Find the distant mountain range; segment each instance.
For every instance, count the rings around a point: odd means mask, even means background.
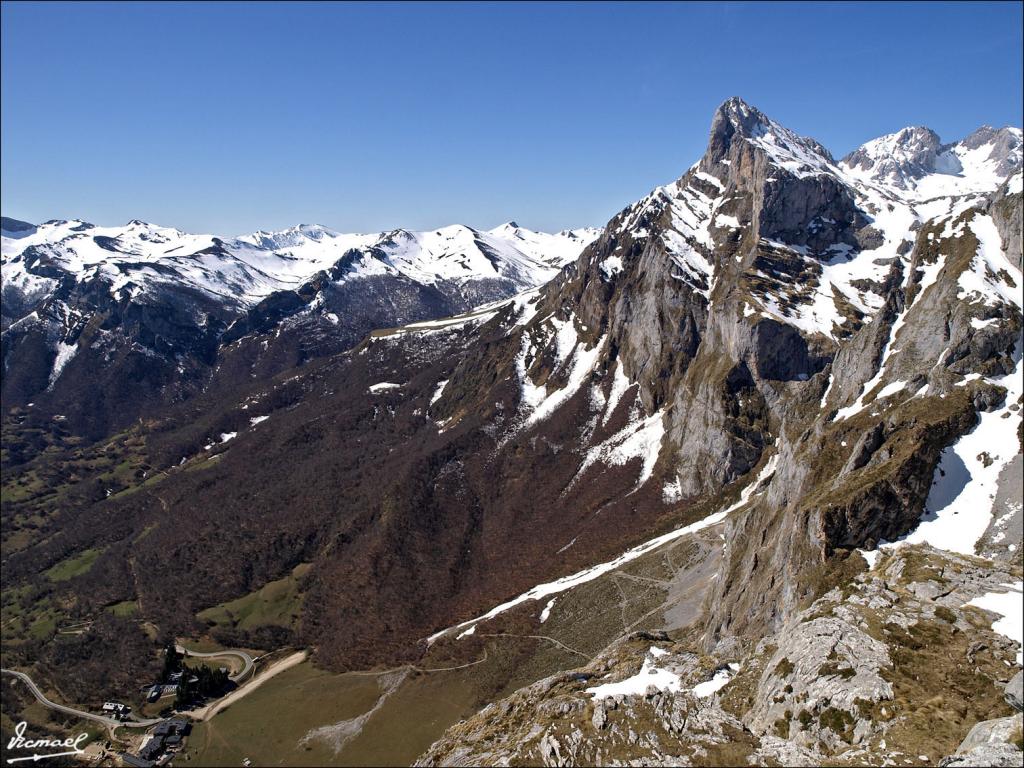
[[[302,336],[303,358],[346,349],[371,330],[447,316],[535,287],[550,279],[598,235],[598,230],[582,229],[550,235],[521,228],[512,221],[487,233],[458,225],[421,233],[403,230],[374,234],[344,234],[310,224],[278,232],[259,232],[235,238],[191,234],[134,220],[121,227],[100,227],[81,221],[50,221],[39,225],[3,218],[2,245],[3,351],[5,366],[13,374],[4,383],[4,401],[25,403],[40,393],[68,388],[59,380],[78,371],[90,380],[99,374],[118,380],[126,369],[143,363],[147,381],[164,383],[173,377],[178,388],[215,361],[220,347],[243,337],[281,331]],[[79,349],[95,352],[92,361],[74,360]],[[121,403],[119,419],[139,413]]]
[[[235,238],[191,234],[134,220],[122,227],[98,227],[82,221],[50,221],[37,225],[3,218],[4,291],[10,302],[23,306],[48,295],[62,277],[70,276],[79,282],[106,281],[113,300],[130,300],[166,284],[193,288],[219,301],[249,308],[276,292],[299,289],[321,273],[332,273],[333,281],[341,283],[368,277],[403,278],[456,295],[478,282],[494,283],[495,297],[543,284],[597,236],[598,230],[584,229],[551,235],[527,230],[511,222],[486,233],[458,225],[427,232],[396,231],[373,234],[342,234],[317,225],[302,225],[278,232],[261,231]],[[5,314],[7,323],[17,318]]]

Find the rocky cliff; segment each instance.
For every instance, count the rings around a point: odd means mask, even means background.
[[[858,548],[870,552],[893,541],[920,542],[971,555],[982,554],[982,539],[997,523],[993,501],[1021,451],[1020,130],[983,128],[958,144],[943,145],[932,131],[913,128],[868,144],[839,163],[814,140],[798,136],[735,98],[714,115],[707,152],[683,177],[620,213],[572,267],[544,289],[536,311],[523,325],[522,387],[528,412],[530,387],[545,385],[548,398],[561,369],[579,391],[612,378],[609,394],[635,385],[652,455],[643,463],[641,481],[662,487],[664,501],[712,509],[733,482],[745,483],[754,467],[772,466],[756,493],[725,519],[726,547],[716,578],[708,581],[704,616],[691,627],[690,652],[746,664],[769,644],[798,643],[806,626],[806,650],[831,663],[823,637],[840,629],[809,619],[838,585],[844,592],[832,601],[844,612]],[[522,692],[527,699],[543,695],[534,716],[517,714],[515,698],[451,735],[426,762],[522,761],[561,764],[639,760],[679,764],[682,746],[696,739],[685,724],[695,717],[705,743],[686,759],[716,765],[726,758],[708,748],[752,733],[763,741],[746,751],[760,760],[814,763],[841,752],[854,761],[884,757],[849,749],[867,738],[857,706],[894,698],[890,684],[877,670],[892,664],[881,637],[863,636],[857,664],[879,661],[857,689],[858,669],[812,694],[796,689],[819,684],[816,668],[801,671],[786,693],[759,690],[745,710],[746,728],[720,713],[660,692],[651,705],[676,744],[668,752],[661,733],[643,732],[648,715],[605,736],[603,715],[584,698],[562,706],[562,716],[592,718],[598,734],[544,731],[550,685]],[[986,556],[1016,564],[996,578],[1018,579],[1020,553],[1004,532]],[[998,519],[1019,537],[1020,505],[1012,503]],[[838,717],[824,743],[802,734]],[[528,728],[506,742],[497,735],[516,721]],[[915,605],[902,622],[906,629],[926,619]],[[810,723],[777,726],[783,710]]]

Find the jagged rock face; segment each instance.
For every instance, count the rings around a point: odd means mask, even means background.
[[[779,304],[799,304],[800,296],[776,297],[776,291],[821,274],[822,260],[812,255],[837,247],[853,248],[867,224],[848,187],[821,171],[834,161],[818,143],[796,136],[734,99],[721,107],[713,122],[708,152],[698,165],[675,183],[656,191],[609,222],[604,235],[583,254],[574,268],[546,289],[545,310],[579,318],[580,324],[608,336],[600,358],[608,368],[618,359],[625,375],[639,386],[640,399],[649,413],[667,407],[666,427],[682,494],[688,496],[711,492],[753,468],[769,440],[769,421],[780,419],[781,383],[807,379],[824,368],[833,354],[831,339],[806,337],[789,324],[744,310],[752,293]],[[801,253],[778,245],[786,237]]]
[[[752,227],[760,237],[819,250],[838,243],[856,244],[855,231],[866,224],[866,220],[857,208],[850,190],[834,177],[821,173],[819,169],[834,165],[834,160],[825,148],[812,139],[801,137],[775,123],[757,110],[733,98],[718,109],[713,119],[708,149],[699,164],[700,170],[719,179],[725,186],[725,193],[732,191],[750,195]]]
[[[1002,187],[993,198],[989,208],[989,212],[996,226],[1002,242],[1004,251],[1009,261],[1020,269],[1022,265],[1021,245],[1022,241],[1022,206],[1021,175],[1019,171],[1007,184]]]
[[[619,214],[569,272],[547,289],[546,310],[578,318],[581,325],[609,335],[600,357],[607,368],[619,362],[627,377],[638,384],[641,400],[649,413],[665,408],[666,448],[675,455],[667,462],[684,497],[711,493],[752,468],[785,422],[802,413],[808,428],[818,414],[813,407],[824,391],[822,374],[837,355],[830,390],[838,403],[854,398],[861,385],[875,374],[892,325],[921,288],[922,276],[935,267],[942,233],[921,227],[920,216],[885,189],[859,187],[815,141],[799,137],[738,100],[729,100],[714,116],[707,153],[692,171]],[[983,330],[972,328],[991,312],[960,302],[956,279],[980,244],[967,242],[956,268],[944,269],[940,284],[903,320],[914,337],[889,369],[909,375],[916,359],[932,379],[944,374],[931,365],[946,348],[948,366],[963,376],[979,365],[989,373],[1008,371],[1008,350],[1020,328],[1012,310],[1006,323],[991,323]],[[901,133],[903,146],[922,144],[918,176],[935,169],[933,154],[942,148],[929,130]],[[849,278],[836,273],[858,261],[868,268],[849,266]]]
[[[783,458],[768,499],[755,522],[736,521],[733,536],[746,541],[743,530],[761,530],[761,544],[733,550],[748,566],[730,572],[712,600],[714,637],[724,625],[739,630],[752,615],[772,626],[809,594],[797,563],[816,563],[838,548],[895,538],[913,527],[927,495],[940,450],[974,424],[976,409],[988,410],[1000,404],[999,390],[980,383],[955,392],[963,377],[1001,378],[1014,370],[1013,350],[1021,331],[1019,284],[985,255],[995,217],[985,216],[985,199],[955,203],[939,221],[929,221],[888,191],[856,185],[817,144],[792,135],[749,107],[730,100],[715,114],[708,151],[696,170],[610,223],[607,236],[579,260],[586,322],[605,322],[614,333],[621,312],[637,330],[617,335],[612,345],[652,411],[668,399],[665,452],[683,497],[708,495],[752,468],[772,442]],[[875,251],[875,280],[831,284],[837,312],[848,303],[865,307],[830,329],[816,320],[821,298],[799,292],[836,264],[864,261]],[[870,399],[888,387],[925,396],[921,409],[891,412],[844,441],[848,423],[835,424],[828,408]],[[665,234],[680,230],[677,220],[649,215],[681,205],[696,213],[695,197],[705,202],[704,243],[689,241],[675,252],[664,246]],[[893,162],[915,165],[918,178],[935,169],[940,145],[932,132],[910,131],[899,138],[910,154]],[[681,251],[711,263],[701,284],[667,295],[663,288]],[[729,199],[739,220],[752,223],[738,238],[720,238],[713,224],[721,198]],[[611,290],[605,287],[608,259],[623,259]],[[641,300],[634,289],[617,298],[617,285],[646,280]],[[977,135],[964,146],[974,151],[993,142],[992,134]],[[624,222],[647,236],[639,246],[621,231]],[[996,158],[1019,169],[1019,157],[995,148]],[[836,442],[853,446],[835,467]],[[1001,215],[1001,221],[1019,220],[1019,208]],[[719,185],[707,184],[700,174],[714,176]]]
[[[962,231],[961,237],[944,239],[937,224],[921,228],[903,285],[894,289],[876,320],[840,347],[833,364],[829,392],[823,393],[824,413],[784,431],[778,449],[784,457],[764,508],[749,510],[735,521],[733,535],[763,528],[762,543],[733,555],[746,563],[733,571],[712,602],[714,633],[727,625],[738,631],[750,617],[759,614],[769,628],[796,606],[808,589],[793,562],[816,563],[837,548],[865,546],[884,539],[893,540],[914,527],[928,494],[940,450],[976,424],[976,411],[989,411],[1003,402],[1002,390],[980,381],[969,383],[964,378],[1012,376],[1016,363],[1013,354],[1022,329],[1019,308],[1008,302],[963,301],[963,281],[973,273],[971,265],[981,246],[971,227],[981,224],[983,213],[971,208],[950,222]],[[867,406],[868,414],[852,405],[835,411],[838,404],[869,399],[888,388],[915,395],[914,401]]]
[[[575,264],[545,288],[524,326],[532,348],[547,348],[519,374],[524,390],[540,386],[557,393],[583,354],[595,357],[592,377],[584,370],[567,393],[619,376],[635,386],[648,419],[659,419],[664,434],[650,483],[664,483],[666,499],[693,501],[710,498],[759,464],[769,449],[781,458],[765,498],[734,516],[730,537],[745,544],[736,548],[710,603],[709,643],[733,632],[771,631],[816,591],[809,574],[838,551],[900,537],[917,524],[942,450],[977,423],[977,413],[1016,408],[997,383],[1014,372],[1021,325],[1020,273],[1012,274],[1017,243],[1002,241],[1019,217],[1019,195],[984,180],[994,167],[1020,169],[1018,131],[983,132],[945,148],[931,131],[913,129],[871,144],[840,165],[815,141],[800,137],[735,98],[722,105],[713,120],[707,153],[692,170],[617,215]],[[869,158],[890,160],[906,172],[895,181],[870,172]],[[920,195],[948,177],[960,184],[928,203]],[[560,330],[571,327],[574,332],[563,350]],[[903,178],[916,180],[913,195],[902,188]],[[480,379],[469,366],[455,375]]]

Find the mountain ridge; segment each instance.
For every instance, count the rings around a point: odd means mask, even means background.
[[[584,229],[553,236],[522,229],[483,232],[459,225],[428,231],[346,235],[318,225],[302,225],[278,232],[259,232],[233,239],[187,233],[134,220],[121,227],[98,227],[83,221],[53,220],[37,226],[5,218],[2,271],[4,364],[17,374],[4,378],[4,400],[23,404],[45,396],[78,400],[73,391],[89,383],[74,381],[81,360],[77,353],[101,352],[110,365],[91,362],[114,381],[138,376],[137,364],[145,368],[150,391],[170,387],[186,397],[201,389],[223,347],[245,337],[283,331],[294,337],[294,351],[283,345],[273,365],[284,365],[349,348],[374,329],[439,318],[531,288],[546,280],[597,233]],[[96,414],[97,428],[139,415],[151,397],[140,391],[138,404],[119,413]],[[80,373],[88,379],[98,372],[85,366]]]
[[[610,466],[629,457],[643,487],[662,485],[664,503],[723,516],[721,560],[707,583],[702,616],[680,635],[639,634],[620,638],[597,663],[525,687],[454,728],[423,757],[423,764],[519,761],[570,764],[616,760],[660,764],[720,764],[709,756],[724,737],[737,744],[754,735],[756,743],[726,761],[814,765],[828,760],[880,762],[911,742],[900,728],[909,717],[865,714],[870,707],[905,708],[887,670],[867,685],[857,657],[883,651],[907,666],[915,663],[886,630],[850,614],[856,605],[882,606],[847,596],[922,561],[940,573],[947,551],[986,558],[990,590],[1007,567],[1019,578],[1020,505],[996,507],[1020,461],[1023,440],[1021,379],[1020,154],[1002,174],[989,152],[965,184],[936,184],[931,192],[852,174],[831,156],[737,100],[728,100],[714,116],[707,153],[690,171],[613,218],[602,237],[548,287],[526,325],[528,352],[520,371],[524,392],[565,372],[569,387],[588,392],[575,361],[592,359],[595,410],[601,413],[598,393],[637,389],[642,408],[619,435],[600,442],[599,462]],[[637,687],[635,696],[602,701],[582,680],[597,675]],[[1019,763],[1020,751],[1009,745],[989,753],[966,740],[960,749],[993,766]],[[743,689],[702,704],[702,687],[724,683],[749,664],[753,669]],[[793,658],[843,659],[846,667],[812,664],[784,689]],[[577,575],[523,593],[567,597]],[[462,637],[478,629],[493,633],[492,612],[456,626]],[[940,747],[950,754],[975,721],[947,711],[962,736]],[[941,695],[959,672],[960,657],[950,657],[945,678],[929,690]],[[704,654],[710,657],[688,683],[698,700],[680,695],[677,687]],[[1005,657],[990,668],[992,692],[1003,689],[1000,664],[1015,665]],[[982,730],[1019,724],[1020,714],[976,725]],[[821,635],[796,649],[792,639],[810,631],[807,622]],[[926,603],[910,622],[932,629]],[[981,712],[992,718],[1005,706],[997,697]],[[576,345],[563,343],[567,324],[578,329]],[[736,485],[754,493],[730,505]],[[922,589],[918,571],[906,577],[910,590]],[[806,684],[828,692],[807,697],[798,688]],[[1019,637],[997,643],[1008,650],[1022,642]],[[518,617],[541,608],[527,600]],[[624,658],[637,676],[617,672]],[[724,212],[729,226],[713,226]]]
[[[475,662],[494,637],[549,635],[608,606],[596,665],[579,671],[564,661],[556,676],[488,708],[428,755],[436,763],[519,755],[526,763],[598,760],[590,744],[616,759],[672,762],[654,741],[602,726],[621,717],[585,689],[589,675],[615,686],[643,667],[694,686],[717,683],[706,700],[641,692],[615,706],[658,709],[640,718],[682,733],[689,714],[738,740],[737,762],[850,760],[913,748],[914,708],[973,678],[960,657],[947,663],[907,656],[916,624],[959,654],[982,654],[978,704],[931,705],[962,736],[982,716],[1000,714],[996,687],[1015,646],[960,605],[1019,575],[1020,513],[1002,501],[1021,456],[1021,308],[1019,164],[1006,179],[988,172],[935,198],[851,174],[824,149],[734,98],[713,115],[707,151],[683,176],[624,208],[548,282],[447,318],[387,325],[379,319],[342,348],[330,328],[304,322],[303,308],[331,300],[345,268],[401,253],[406,234],[354,254],[308,284],[259,302],[243,317],[221,318],[193,392],[165,395],[122,437],[95,444],[117,453],[128,438],[144,458],[138,483],[90,473],[90,453],[73,470],[50,466],[65,432],[78,438],[72,402],[57,391],[77,363],[106,371],[89,353],[103,334],[84,337],[54,390],[4,414],[12,441],[4,475],[58,478],[63,506],[23,492],[5,507],[23,544],[5,550],[5,568],[20,584],[87,548],[98,550],[96,571],[55,589],[81,616],[129,599],[164,633],[213,636],[238,647],[311,646],[319,663],[339,671],[439,655],[450,665]],[[206,623],[199,615],[288,576],[299,563],[308,564],[301,605],[288,622],[251,629]],[[631,618],[614,597],[623,580],[661,589],[632,567],[634,553],[664,560],[671,577],[689,573],[684,611],[677,594]],[[784,659],[817,671],[811,685],[798,685]],[[189,522],[193,537],[181,537],[166,510]],[[492,733],[516,733],[516,743],[481,744]],[[982,632],[989,649],[969,651],[968,633]],[[577,604],[576,589],[603,595],[603,602]],[[36,345],[40,378],[54,368]],[[955,598],[927,584],[956,581]],[[913,670],[926,684],[901,675],[892,658]],[[562,633],[557,640],[574,647],[588,638]],[[712,749],[697,727],[687,736]],[[129,558],[147,565],[128,574]]]

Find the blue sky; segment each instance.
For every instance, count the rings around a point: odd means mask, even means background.
[[[839,157],[866,140],[913,123],[928,125],[949,141],[983,124],[1022,124],[1022,18],[1021,3],[867,4],[376,4],[38,4],[2,3],[2,211],[30,221],[80,217],[104,225],[140,218],[193,231],[229,234],[315,222],[346,231],[433,227],[456,222],[491,228],[510,218],[537,230],[602,224],[624,205],[681,174],[704,150],[713,108],[737,94],[792,129],[819,139]]]

